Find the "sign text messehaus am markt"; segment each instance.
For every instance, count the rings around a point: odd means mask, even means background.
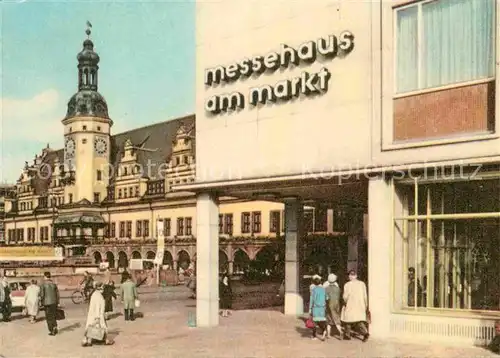
[[[329,35],[327,39],[319,38],[315,41],[309,41],[302,44],[296,49],[285,44],[281,44],[280,52],[273,51],[263,56],[256,56],[252,58],[245,58],[241,61],[232,63],[226,66],[218,66],[206,69],[204,83],[208,87],[224,83],[231,84],[242,78],[249,77],[253,75],[257,77],[265,72],[272,73],[280,68],[288,68],[292,65],[296,67],[303,64],[313,64],[317,59],[318,54],[327,59],[333,59],[340,54],[347,55],[354,49],[354,35],[348,31],[344,31],[339,36]],[[326,92],[328,88],[328,83],[331,75],[327,68],[323,67],[318,73],[303,71],[299,77],[279,81],[274,86],[266,85],[259,87],[253,87],[249,89],[248,103],[253,106],[280,101],[287,101],[301,95],[309,96]],[[213,115],[223,112],[245,109],[245,96],[240,92],[233,92],[224,94],[212,96],[205,101],[205,110]]]

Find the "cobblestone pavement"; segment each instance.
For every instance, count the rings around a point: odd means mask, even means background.
[[[333,338],[325,342],[313,341],[309,338],[310,332],[304,328],[302,321],[285,316],[276,310],[246,310],[236,311],[228,318],[221,318],[219,327],[209,329],[188,327],[188,316],[195,313],[195,301],[186,298],[171,300],[159,296],[155,299],[145,299],[139,310],[144,316],[133,322],[125,322],[122,315],[109,321],[110,335],[114,336],[115,346],[103,346],[81,347],[80,343],[86,318],[85,306],[70,306],[66,308],[67,318],[59,323],[60,334],[54,337],[48,336],[45,322],[41,321],[36,324],[29,324],[26,319],[16,319],[8,323],[0,323],[0,354],[7,358],[22,357],[208,357],[416,357],[489,357],[494,355],[483,349],[450,347],[433,344],[422,345],[374,339],[364,343],[357,340],[347,341],[339,341]],[[122,310],[119,304],[116,310]]]

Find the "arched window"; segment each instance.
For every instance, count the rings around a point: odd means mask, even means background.
[[[89,84],[89,74],[87,69],[85,69],[84,72],[84,83],[82,84],[87,85]]]

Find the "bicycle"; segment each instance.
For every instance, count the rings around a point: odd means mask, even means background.
[[[89,298],[81,288],[77,288],[72,294],[71,297],[72,302],[75,304],[80,304],[84,302],[89,302]]]

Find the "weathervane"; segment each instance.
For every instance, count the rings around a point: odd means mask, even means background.
[[[92,25],[87,19],[86,26],[87,24],[87,28],[86,31],[85,31],[89,39],[90,37]]]

